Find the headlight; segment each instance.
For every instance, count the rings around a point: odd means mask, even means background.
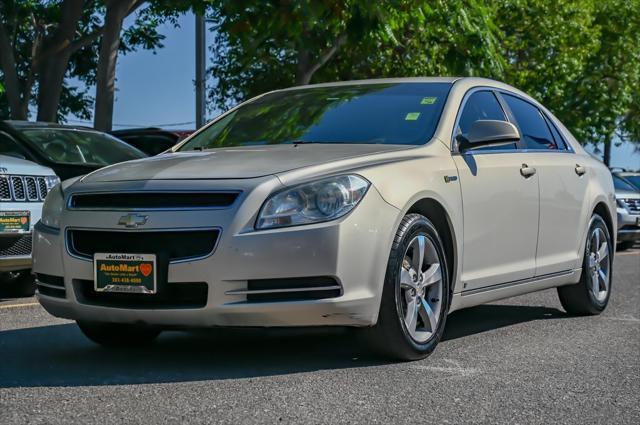
[[[261,210],[256,223],[256,229],[265,229],[315,223],[332,220],[343,216],[353,209],[363,197],[371,183],[358,175],[343,175],[328,178],[314,182],[294,187],[275,194],[268,198]]]
[[[46,226],[59,229],[60,227],[60,219],[64,206],[64,199],[60,184],[56,184],[49,192],[45,199],[42,211],[41,222]]]
[[[621,208],[625,210],[626,211],[628,211],[627,205],[625,203],[622,199],[618,198],[616,198],[616,202],[619,208]]]
[[[60,178],[59,177],[55,175],[50,175],[52,176],[46,176],[44,177],[46,186],[48,192],[54,187],[61,182]]]

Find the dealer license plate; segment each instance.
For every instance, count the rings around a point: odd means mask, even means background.
[[[143,294],[155,294],[157,281],[156,258],[155,254],[99,253],[94,254],[94,291],[101,292],[136,293]]]
[[[30,211],[0,211],[0,233],[28,233],[30,230]]]

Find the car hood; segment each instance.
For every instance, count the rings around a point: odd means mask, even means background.
[[[617,190],[616,190],[615,195],[616,193],[616,198],[621,199],[630,199],[628,198],[636,199],[640,199],[640,191]]]
[[[0,173],[19,175],[51,176],[55,175],[52,169],[49,168],[24,159],[20,159],[10,156],[0,155]]]
[[[355,144],[302,144],[297,146],[291,145],[281,145],[222,148],[203,151],[192,151],[181,153],[169,153],[139,160],[130,161],[102,168],[84,177],[83,182],[103,182],[160,179],[240,179],[261,177],[307,167],[361,156],[407,149],[412,147],[407,145]]]

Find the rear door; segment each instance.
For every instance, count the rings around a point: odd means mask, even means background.
[[[584,216],[583,211],[586,211],[588,175],[589,171],[584,163],[573,152],[549,117],[535,105],[516,95],[501,93],[502,98],[521,133],[524,146],[536,168],[539,176],[540,192],[540,218],[536,264],[536,275],[540,276],[569,270],[580,265],[581,255],[578,251],[589,217]]]
[[[463,200],[463,213],[464,225],[463,232],[464,246],[462,256],[462,271],[463,291],[467,291],[534,277],[538,222],[539,194],[537,173],[530,174],[525,171],[535,167],[518,143],[497,148],[481,148],[453,155],[459,174]],[[505,112],[493,91],[481,89],[467,95],[459,113],[456,132],[466,134],[475,120],[508,120]]]

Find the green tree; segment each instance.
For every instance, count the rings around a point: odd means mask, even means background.
[[[616,135],[633,142],[640,140],[638,128],[638,97],[633,95],[640,85],[640,31],[640,2],[636,0],[558,0],[551,2],[544,0],[502,0],[499,4],[496,22],[502,33],[501,40],[502,51],[506,61],[505,81],[527,92],[551,109],[582,143],[604,144],[604,162],[609,165],[611,146]]]
[[[430,75],[459,73],[500,76],[502,66],[495,40],[496,27],[490,21],[495,10],[478,0],[423,1],[403,0],[388,0],[372,2],[322,0],[271,0],[260,2],[244,2],[219,0],[211,16],[216,30],[212,48],[214,61],[210,70],[217,83],[210,95],[217,107],[223,109],[234,103],[268,90],[306,83],[360,78],[414,75]]]

